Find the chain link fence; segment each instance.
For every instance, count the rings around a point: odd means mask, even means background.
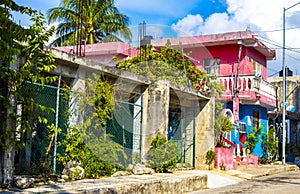
[[[15,162],[15,166],[16,174],[40,174],[51,173],[57,169],[61,170],[63,166],[55,165],[56,153],[54,153],[54,149],[58,142],[62,140],[67,131],[68,109],[68,96],[69,91],[60,88],[47,85],[42,86],[42,85],[35,83],[28,83],[24,84],[23,91],[26,97],[26,98],[23,104],[19,103],[17,107],[18,111],[19,120],[17,128],[17,137],[18,145],[22,145],[16,153]],[[27,114],[34,114],[45,118],[44,122],[39,122],[26,117]],[[23,124],[22,119],[27,119],[28,123],[30,126],[30,130],[23,131]],[[40,105],[42,105],[44,108],[30,106],[31,98]],[[56,122],[58,127],[60,131],[55,138]],[[57,152],[61,153],[64,151],[58,148]],[[58,109],[58,112],[54,111]]]
[[[69,112],[70,100],[70,91],[60,88],[47,85],[42,86],[42,85],[35,83],[27,83],[24,87],[24,93],[28,99],[32,99],[37,103],[45,107],[45,110],[39,110],[29,113],[38,114],[46,119],[48,123],[42,123],[34,121],[29,121],[31,130],[24,132],[23,133],[21,123],[17,128],[17,138],[18,142],[21,146],[16,155],[15,160],[15,168],[16,174],[43,174],[60,173],[64,167],[60,162],[56,162],[57,154],[64,154],[63,146],[57,146],[65,138],[68,131],[68,120],[71,113]],[[112,119],[107,121],[107,125],[105,127],[105,131],[112,140],[122,146],[127,156],[126,161],[120,161],[125,165],[134,162],[140,162],[140,153],[142,106],[134,103],[117,101],[114,108]],[[21,120],[27,112],[24,109],[25,105],[19,104],[18,107],[18,114]],[[60,129],[57,135],[55,139],[56,127]]]
[[[17,131],[17,140],[22,146],[16,154],[15,163],[16,174],[49,174],[54,173],[58,174],[63,170],[64,166],[60,163],[56,161],[57,154],[64,154],[63,146],[55,146],[62,142],[68,132],[68,126],[71,112],[69,111],[71,91],[60,88],[47,85],[42,85],[34,83],[27,83],[24,87],[24,92],[29,99],[32,99],[39,104],[52,111],[38,110],[30,113],[37,114],[46,118],[47,123],[42,123],[34,121],[30,121],[31,131],[22,132],[22,126],[18,126]],[[112,119],[107,121],[105,128],[105,133],[115,142],[122,146],[127,156],[122,162],[125,166],[129,164],[141,162],[141,146],[142,124],[142,103],[126,102],[116,101],[112,115]],[[180,119],[180,127],[174,133],[170,141],[177,142],[179,150],[178,155],[178,163],[183,163],[190,167],[193,167],[194,149],[194,133],[193,127],[190,127],[191,119]],[[18,115],[23,115],[27,112],[20,103],[18,106]],[[56,131],[56,126],[60,130],[55,138]]]

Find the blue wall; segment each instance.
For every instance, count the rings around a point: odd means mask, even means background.
[[[267,131],[268,126],[268,122],[267,109],[259,106],[253,105],[244,105],[240,104],[239,109],[239,122],[242,122],[246,124],[246,132],[247,134],[252,130],[253,126],[253,110],[255,110],[259,111],[260,115],[260,126],[262,126],[262,133],[266,133]],[[262,155],[263,151],[261,142],[258,142],[253,152],[253,154],[257,154],[259,158]],[[232,102],[226,105],[227,107],[228,108],[232,110]],[[262,137],[260,136],[259,138],[261,139]]]

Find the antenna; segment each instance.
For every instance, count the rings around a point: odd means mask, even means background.
[[[86,43],[84,39],[83,41],[83,28],[82,13],[84,6],[82,1],[79,1],[79,3],[77,9],[78,13],[77,22],[77,28],[75,34],[75,39],[76,43],[75,54],[80,57],[84,57],[85,55],[85,45]]]

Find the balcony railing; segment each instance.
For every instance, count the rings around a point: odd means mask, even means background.
[[[239,92],[248,91],[256,92],[258,94],[274,99],[276,99],[276,86],[273,85],[260,77],[254,76],[246,76],[240,75],[242,76],[238,76],[238,81],[237,88]],[[220,82],[225,88],[226,92],[231,91],[235,90],[234,89],[235,78],[233,77],[220,77],[218,78]]]

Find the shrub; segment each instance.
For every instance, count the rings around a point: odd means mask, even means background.
[[[206,165],[207,163],[209,165],[209,169],[211,169],[211,165],[214,161],[215,157],[215,152],[213,150],[209,150],[206,154]]]
[[[108,142],[102,139],[97,139],[102,142],[95,143],[94,141],[88,142],[95,145],[92,148],[85,143],[82,137],[77,128],[72,128],[66,138],[61,145],[65,147],[65,153],[62,155],[58,153],[58,160],[65,164],[71,160],[80,162],[85,171],[86,178],[98,178],[102,176],[109,175],[116,171],[117,168],[121,168],[121,166],[116,163],[116,154],[119,158],[124,153],[118,149],[119,145],[114,142]],[[103,161],[103,157],[99,152],[103,153],[105,159]],[[99,151],[97,154],[95,147],[97,147]],[[107,160],[109,157],[111,161]],[[107,150],[107,152],[104,151]]]
[[[214,162],[215,156],[215,152],[213,150],[209,150],[206,154],[206,164],[210,164],[208,165],[212,164],[213,160]]]
[[[150,143],[150,151],[149,149],[148,155],[149,159],[147,161],[147,165],[152,168],[157,172],[166,172],[171,169],[175,168],[177,163],[178,150],[178,146],[176,142],[169,142],[168,143],[167,138],[163,137],[162,138],[159,132],[155,137],[151,138]]]
[[[250,130],[247,136],[247,142],[246,140],[245,144],[247,148],[247,150],[248,148],[251,154],[253,152],[256,145],[260,140],[259,138],[260,134],[261,136],[262,126],[257,127],[256,125],[255,128],[254,126],[251,132]]]
[[[277,147],[278,139],[275,134],[276,131],[274,126],[270,126],[268,132],[269,133],[263,133],[262,136],[263,136],[262,139],[263,149],[264,147],[263,157],[265,157],[269,156],[268,159],[270,159],[270,162],[275,160],[275,159],[277,152]]]

